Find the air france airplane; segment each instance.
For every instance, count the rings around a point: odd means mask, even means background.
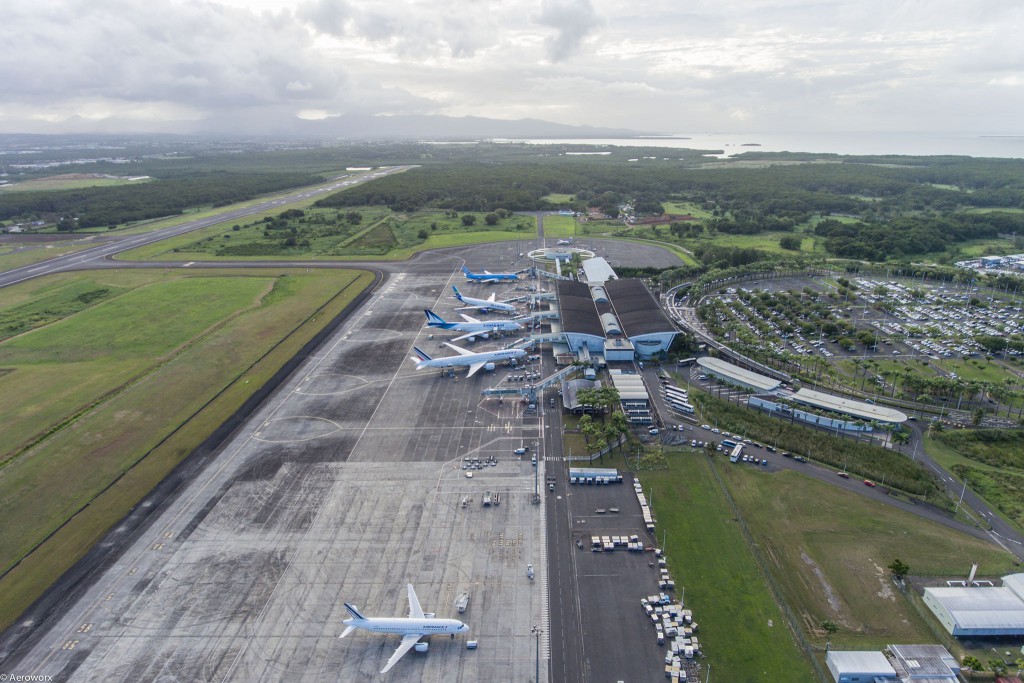
[[[504,281],[519,281],[519,273],[491,273],[485,269],[482,273],[472,273],[465,265],[461,268],[468,282],[473,282],[492,283]]]
[[[450,322],[446,321],[431,310],[425,309],[424,311],[427,317],[427,326],[429,327],[467,333],[454,338],[449,341],[459,341],[477,335],[500,331],[516,331],[521,329],[521,324],[512,320],[481,321],[464,314],[460,314],[465,322]]]
[[[420,642],[421,638],[439,634],[450,634],[454,639],[454,634],[467,632],[470,628],[464,623],[456,619],[434,618],[432,614],[426,615],[422,609],[412,584],[408,584],[409,618],[371,618],[363,616],[355,606],[348,603],[343,604],[352,617],[343,621],[347,628],[338,638],[344,638],[354,630],[359,629],[381,633],[398,634],[402,636],[400,644],[381,671],[382,674],[390,670],[409,650],[415,648],[419,652],[427,652],[428,642]]]
[[[501,302],[496,302],[494,293],[493,292],[487,300],[463,296],[459,291],[455,285],[453,285],[454,296],[461,302],[468,305],[457,310],[477,309],[483,312],[494,310],[510,312],[517,311],[513,305]]]
[[[415,355],[410,359],[417,364],[416,369],[431,368],[451,368],[469,366],[467,377],[471,376],[486,365],[520,358],[526,355],[526,350],[521,348],[510,348],[485,352],[473,352],[446,342],[445,345],[457,351],[459,355],[440,358],[432,358],[427,354],[417,347],[413,347]]]

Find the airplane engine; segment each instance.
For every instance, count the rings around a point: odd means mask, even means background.
[[[485,340],[490,338],[490,337],[489,333],[482,333],[480,336]]]
[[[417,642],[414,647],[416,652],[423,653],[427,652],[429,648],[429,644],[426,642]]]
[[[488,372],[493,372],[495,369],[495,365],[493,362],[489,362],[484,365],[483,369]]]

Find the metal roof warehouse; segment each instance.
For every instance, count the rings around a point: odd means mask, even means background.
[[[865,420],[898,424],[905,422],[909,417],[898,410],[848,399],[805,388],[797,391],[790,398],[795,402],[827,410],[841,413]]]
[[[708,373],[721,378],[728,382],[746,387],[759,392],[773,392],[779,388],[781,381],[753,372],[716,358],[708,357],[702,357],[697,360],[698,364]]]

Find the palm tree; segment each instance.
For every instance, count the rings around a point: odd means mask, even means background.
[[[892,433],[892,442],[896,445],[899,452],[902,452],[902,445],[909,443],[911,436],[909,432],[900,429]]]

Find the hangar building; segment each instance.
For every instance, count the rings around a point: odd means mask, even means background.
[[[949,633],[956,637],[1024,636],[1024,572],[1003,577],[1001,586],[941,587],[929,587],[924,590],[923,600]]]

